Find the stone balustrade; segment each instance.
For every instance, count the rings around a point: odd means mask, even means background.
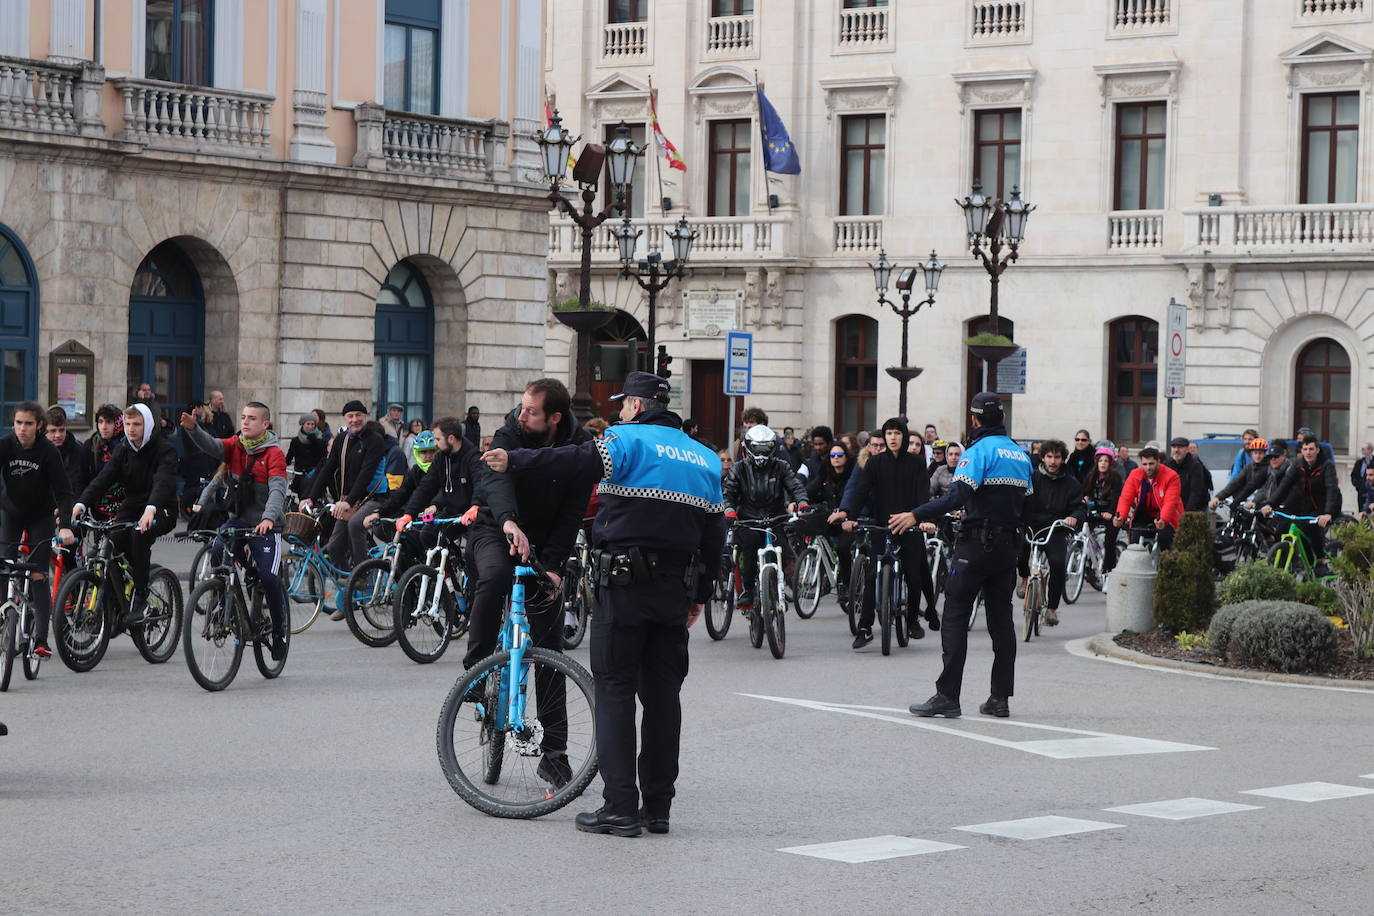
[[[227,152],[264,158],[270,158],[270,114],[275,97],[268,94],[183,85],[136,78],[121,78],[113,81],[123,96],[123,129],[119,138],[154,146],[201,152]]]
[[[891,11],[889,7],[860,7],[858,8],[841,8],[839,12],[838,47],[843,50],[860,50],[886,48],[890,46],[890,19]]]
[[[875,252],[882,248],[883,222],[882,217],[862,216],[860,217],[836,217],[834,227],[834,249],[836,253],[865,252]]]
[[[94,64],[64,64],[0,56],[0,127],[46,133],[89,136],[104,133],[99,114],[99,91],[104,79],[104,69]]]
[[[453,177],[495,178],[502,165],[505,142],[510,135],[509,124],[498,120],[454,119],[385,110],[381,106],[369,103],[355,107],[358,140],[354,163],[357,167]]]
[[[1108,248],[1112,251],[1136,252],[1158,250],[1162,248],[1164,241],[1164,211],[1113,211],[1108,216]]]
[[[1184,211],[1185,227],[1185,248],[1220,254],[1234,253],[1315,254],[1330,252],[1348,253],[1352,250],[1367,251],[1374,242],[1374,204],[1312,204],[1308,205],[1213,207]]]
[[[785,256],[787,246],[786,223],[781,217],[709,217],[690,219],[690,226],[698,233],[692,248],[691,261],[698,264],[704,261],[727,261]],[[560,213],[550,217],[549,254],[551,260],[574,262],[579,258],[581,249],[580,230]],[[636,257],[643,257],[652,251],[660,251],[671,258],[671,243],[665,235],[677,224],[677,217],[654,217],[633,220],[634,226],[642,231]],[[603,263],[619,261],[618,247],[610,231],[619,221],[613,218],[597,229],[592,236],[593,262]]]
[[[707,20],[706,52],[714,57],[731,56],[750,53],[755,49],[755,17],[751,14],[746,15],[713,17]]]

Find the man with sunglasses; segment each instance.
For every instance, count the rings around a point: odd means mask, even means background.
[[[1085,429],[1079,429],[1074,436],[1074,449],[1065,460],[1064,469],[1076,478],[1080,485],[1084,485],[1095,466],[1095,450],[1089,431]]]

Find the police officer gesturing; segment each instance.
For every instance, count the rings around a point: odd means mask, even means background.
[[[680,690],[688,669],[688,629],[699,615],[717,573],[724,537],[720,461],[713,453],[680,431],[681,419],[666,409],[668,382],[650,373],[635,371],[626,380],[620,416],[623,423],[607,430],[604,438],[583,444],[536,450],[490,450],[482,458],[496,472],[573,476],[591,470],[600,478],[600,507],[593,530],[596,607],[591,626],[591,659],[595,681],[597,753],[604,786],[602,809],[576,816],[579,831],[637,837],[645,826],[653,833],[667,833],[678,766],[681,721]],[[635,694],[644,707],[638,788],[636,782]]]
[[[977,596],[982,590],[994,653],[990,698],[979,707],[982,714],[1008,717],[1008,699],[1013,693],[1016,644],[1011,608],[1025,498],[1031,491],[1032,466],[1026,453],[1006,435],[999,395],[982,391],[973,398],[970,409],[973,430],[968,448],[956,469],[951,488],[944,497],[891,518],[890,528],[899,535],[919,522],[928,533],[934,533],[933,520],[962,507],[965,515],[946,587],[942,636],[943,670],[936,683],[937,693],[925,702],[909,707],[914,716],[961,716],[959,700],[967,651],[968,619]]]

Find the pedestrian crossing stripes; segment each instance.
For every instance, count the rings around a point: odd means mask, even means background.
[[[784,848],[777,851],[793,854],[854,864],[967,848],[958,845],[907,837],[889,835],[868,838]]]
[[[1241,794],[1261,796],[1301,802],[1314,802],[1374,794],[1374,789],[1323,782],[1308,782],[1251,790],[1243,790]]]
[[[1102,810],[1112,813],[1120,813],[1167,820],[1183,820],[1251,810],[1262,810],[1261,806],[1232,803],[1196,797],[1187,797],[1178,799],[1108,808]]]
[[[960,831],[1021,840],[1035,840],[1125,827],[1120,824],[1051,815],[1045,816],[964,826],[952,828]]]

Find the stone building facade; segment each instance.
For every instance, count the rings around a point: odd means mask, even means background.
[[[988,312],[989,279],[970,253],[957,206],[977,177],[991,196],[1009,197],[1014,185],[1035,206],[1019,261],[1001,278],[1002,331],[1026,349],[1024,393],[1010,395],[1014,432],[1023,439],[1066,435],[1079,426],[1128,444],[1166,435],[1160,352],[1169,300],[1188,306],[1186,392],[1175,404],[1174,431],[1195,435],[1257,427],[1270,438],[1313,424],[1346,460],[1374,435],[1374,191],[1370,134],[1374,3],[1276,0],[1262,4],[1195,0],[952,0],[944,3],[744,0],[648,0],[630,5],[570,0],[550,12],[545,77],[566,121],[586,137],[600,137],[614,123],[646,124],[651,80],[662,129],[687,159],[688,172],[669,171],[652,150],[644,159],[647,239],[683,214],[701,231],[692,275],[660,296],[658,340],[668,344],[685,409],[719,426],[721,338],[705,325],[711,299],[740,304],[722,319],[756,335],[755,395],[777,426],[856,428],[896,413],[897,385],[882,369],[899,364],[900,320],[877,306],[870,263],[883,251],[900,266],[914,266],[934,249],[947,266],[936,302],[912,319],[911,420],[958,434],[968,396],[984,382],[963,344]],[[762,172],[756,79],[785,122],[803,163],[799,177]],[[622,278],[609,239],[597,239],[595,293],[644,324],[646,297]],[[551,299],[576,289],[576,235],[556,216],[550,228]],[[548,367],[568,372],[566,333],[551,325]]]
[[[529,133],[537,124],[541,4],[536,0],[471,3],[466,0],[282,0],[212,3],[174,7],[180,71],[165,73],[167,24],[143,0],[21,0],[0,7],[0,253],[0,295],[5,295],[3,402],[35,397],[44,402],[125,403],[139,382],[150,381],[162,402],[173,405],[221,388],[232,405],[257,397],[290,417],[318,406],[335,415],[348,398],[404,402],[411,416],[460,413],[471,403],[490,413],[503,412],[543,364],[547,222]],[[423,87],[414,85],[415,60],[383,42],[403,31],[435,44],[434,70]],[[49,370],[49,354],[62,347],[93,353],[93,378],[74,381]],[[207,47],[213,60],[192,72]]]

